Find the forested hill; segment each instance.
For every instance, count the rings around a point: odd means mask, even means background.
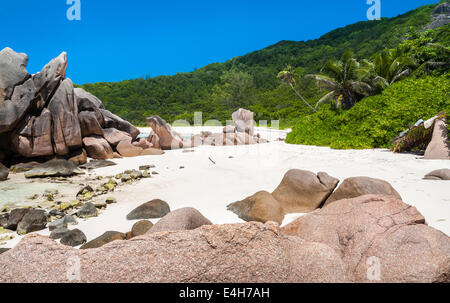
[[[156,114],[171,122],[178,119],[186,119],[191,122],[195,111],[203,111],[203,119],[217,119],[223,121],[230,118],[232,112],[239,107],[247,107],[255,112],[257,120],[279,119],[282,124],[289,125],[301,116],[310,113],[308,108],[295,95],[292,90],[277,79],[277,74],[289,63],[300,74],[317,72],[327,60],[340,57],[346,50],[352,50],[358,59],[369,58],[375,53],[385,48],[395,47],[404,38],[410,27],[421,30],[430,20],[430,16],[435,5],[421,7],[394,18],[388,18],[377,21],[361,22],[334,30],[318,39],[304,42],[282,41],[265,49],[232,59],[224,63],[214,63],[189,73],[180,73],[173,76],[163,76],[145,79],[143,78],[112,83],[84,84],[83,88],[99,97],[105,104],[108,109],[137,125],[144,125],[146,117]],[[297,82],[297,88],[313,105],[319,98],[320,94],[316,85],[310,80],[303,79]]]

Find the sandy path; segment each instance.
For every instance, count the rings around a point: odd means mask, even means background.
[[[414,206],[424,215],[429,225],[450,235],[450,181],[426,181],[422,179],[425,174],[435,169],[450,168],[450,162],[422,160],[418,156],[407,154],[394,154],[386,150],[334,150],[324,147],[289,145],[282,142],[272,142],[268,144],[245,146],[216,147],[206,146],[196,148],[194,152],[185,153],[181,150],[169,151],[164,155],[129,158],[113,160],[119,165],[95,170],[97,175],[107,176],[122,172],[127,169],[136,169],[141,165],[154,164],[160,174],[150,179],[143,179],[135,185],[127,187],[121,187],[113,194],[118,200],[117,204],[111,205],[98,217],[84,221],[80,220],[77,228],[81,229],[90,240],[108,230],[128,232],[136,221],[127,221],[125,217],[133,209],[143,203],[156,198],[167,201],[172,210],[188,206],[196,208],[215,224],[243,222],[237,216],[225,209],[228,204],[244,198],[260,190],[272,191],[277,187],[286,171],[293,168],[309,170],[315,172],[324,171],[342,181],[346,178],[356,176],[366,176],[383,179],[391,183],[400,194],[405,202]],[[286,216],[284,224],[288,223],[301,214],[293,214]],[[13,247],[21,238],[17,237],[7,243],[6,247]],[[272,139],[279,137],[279,133],[273,134]],[[213,159],[217,164],[212,163],[208,158]],[[48,231],[39,232],[46,235]]]

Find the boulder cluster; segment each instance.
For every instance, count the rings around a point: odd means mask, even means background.
[[[158,116],[153,116],[147,119],[147,122],[153,131],[147,139],[153,146],[166,150],[195,147],[203,145],[218,146],[249,145],[269,142],[258,134],[254,135],[254,113],[248,110],[240,109],[232,114],[233,124],[224,127],[222,133],[213,133],[205,131],[193,136],[189,138],[184,138],[171,127],[165,120]]]
[[[96,177],[94,182],[80,184],[81,187],[75,196],[69,198],[60,194],[57,190],[46,190],[42,196],[35,195],[29,199],[34,200],[44,197],[45,201],[40,202],[34,207],[15,208],[10,210],[7,206],[0,208],[0,230],[9,237],[14,237],[14,231],[21,235],[50,228],[50,239],[59,239],[62,244],[73,246],[84,244],[87,240],[82,231],[68,229],[68,225],[77,225],[76,218],[90,218],[98,216],[100,211],[106,209],[110,204],[117,203],[116,198],[104,196],[115,191],[117,187],[136,182],[144,178],[151,178],[152,174],[149,170],[154,165],[145,165],[136,170],[128,170],[107,179],[106,183],[102,177]],[[78,170],[80,169],[70,161],[61,159],[54,159],[42,164],[38,164],[33,168],[19,166],[29,178],[40,177],[48,177],[71,176],[74,168]],[[79,167],[103,167],[117,164],[110,161],[102,160],[90,160],[92,161]],[[0,236],[0,241],[11,239],[4,238]],[[16,166],[12,166],[16,170],[20,169]]]
[[[264,223],[270,221],[274,221],[281,224],[286,214],[293,213],[307,213],[335,202],[339,200],[353,198],[369,194],[393,196],[401,201],[401,198],[397,191],[387,182],[382,180],[366,177],[357,177],[345,179],[338,188],[339,179],[330,176],[324,172],[315,173],[303,170],[294,169],[287,172],[280,184],[272,193],[261,191],[241,201],[233,203],[228,206],[228,210],[234,212],[242,219],[246,221],[256,221]]]
[[[339,200],[322,209],[309,213],[281,229],[275,222],[252,222],[240,224],[214,225],[199,212],[191,208],[183,208],[168,213],[154,225],[148,220],[137,221],[129,233],[109,231],[82,246],[80,250],[59,244],[49,238],[34,234],[26,236],[14,249],[3,252],[0,256],[0,282],[104,282],[108,283],[127,282],[214,282],[233,283],[280,282],[450,282],[450,237],[426,225],[424,217],[413,207],[392,196],[364,195],[356,198]],[[75,280],[71,278],[67,261],[76,258],[79,266]],[[86,241],[78,231],[74,230],[71,234],[66,236],[68,241]]]
[[[5,48],[0,53],[0,162],[6,163],[17,162],[24,159],[44,159],[59,158],[72,159],[78,164],[86,163],[86,156],[96,159],[108,159],[116,157],[124,157],[158,153],[152,150],[148,151],[153,146],[144,139],[136,141],[139,131],[136,127],[107,110],[98,98],[80,88],[75,88],[71,80],[66,78],[67,56],[64,52],[56,58],[52,60],[38,73],[31,76],[26,69],[28,58],[26,54],[14,52],[11,48]]]

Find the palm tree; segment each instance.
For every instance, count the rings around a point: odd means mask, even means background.
[[[394,83],[410,75],[415,64],[414,59],[404,54],[400,49],[386,49],[376,54],[373,58],[373,63],[364,59],[363,64],[366,69],[367,74],[370,74],[370,82],[374,90],[374,93],[379,93]]]
[[[440,67],[444,67],[448,69],[450,65],[450,48],[440,44],[436,43],[428,43],[427,46],[432,49],[436,53],[435,58],[430,59],[422,63],[416,70],[413,74],[417,74],[423,71],[429,75],[432,70]]]
[[[292,66],[288,65],[287,66],[284,70],[279,73],[277,77],[284,83],[288,84],[291,88],[302,101],[310,108],[315,112],[317,112],[317,110],[308,103],[298,92],[294,87],[295,83],[295,78],[298,77],[298,76]]]
[[[372,93],[372,86],[361,80],[361,73],[363,72],[358,61],[353,58],[353,53],[349,51],[344,53],[339,61],[328,61],[321,70],[321,74],[308,75],[309,77],[313,77],[317,81],[320,88],[324,88],[330,91],[317,102],[316,109],[323,104],[330,101],[334,101],[337,107],[341,106],[344,109],[349,109],[363,97],[368,96]]]

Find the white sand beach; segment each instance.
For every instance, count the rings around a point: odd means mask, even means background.
[[[265,144],[242,146],[227,146],[223,147],[205,146],[198,147],[189,152],[182,150],[167,151],[162,156],[145,156],[112,160],[119,165],[95,170],[94,174],[100,176],[110,176],[128,169],[137,169],[141,165],[154,164],[159,174],[149,179],[143,179],[136,184],[118,187],[112,195],[117,198],[118,203],[110,205],[98,217],[85,220],[81,218],[77,227],[85,233],[89,241],[109,230],[128,232],[136,221],[127,221],[126,216],[130,211],[145,202],[155,199],[161,199],[167,202],[173,210],[185,207],[194,207],[215,224],[244,222],[233,213],[226,210],[227,205],[251,195],[260,190],[272,191],[276,188],[287,171],[294,168],[318,172],[323,171],[343,181],[347,177],[366,176],[386,180],[399,192],[405,202],[416,207],[424,216],[430,226],[450,235],[450,181],[433,181],[423,180],[424,175],[436,169],[450,168],[450,161],[437,161],[424,160],[419,156],[411,154],[395,154],[385,149],[367,150],[335,150],[325,147],[290,145],[276,139],[286,137],[287,131],[282,131],[257,128],[256,131],[272,142]],[[200,128],[174,128],[183,135],[192,132],[199,134]],[[22,238],[16,235],[15,239],[8,241],[3,247],[14,247]],[[287,224],[302,214],[291,214],[286,216],[283,225]],[[48,229],[38,233],[44,235],[49,235]],[[217,129],[206,128],[201,130],[217,131]],[[144,133],[149,129],[140,129]]]

